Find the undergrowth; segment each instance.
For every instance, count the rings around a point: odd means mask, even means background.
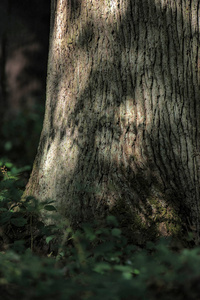
[[[108,216],[104,227],[100,227],[98,223],[88,224],[83,224],[81,228],[74,232],[66,222],[59,224],[46,226],[39,217],[42,212],[51,213],[57,220],[59,216],[52,200],[41,202],[31,196],[21,201],[25,183],[20,179],[19,173],[25,171],[27,168],[19,170],[10,163],[0,162],[1,171],[0,194],[0,291],[2,300],[18,299],[25,300],[44,299],[65,300],[80,300],[84,299],[93,300],[143,300],[200,299],[200,247],[189,249],[184,248],[174,249],[169,239],[162,239],[155,243],[150,242],[143,248],[131,245],[123,235],[116,219],[112,216]]]

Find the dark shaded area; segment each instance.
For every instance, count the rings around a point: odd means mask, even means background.
[[[19,1],[9,0],[2,0],[0,3],[0,105],[1,119],[0,124],[1,128],[0,135],[0,159],[4,158],[10,160],[19,165],[32,164],[36,151],[42,126],[45,101],[47,64],[49,36],[50,16],[50,0],[45,0],[41,1],[37,0],[30,1],[26,0]]]
[[[79,13],[81,5],[81,2],[83,1],[79,0],[70,0],[68,1],[69,5],[68,6],[70,10],[70,16],[71,14],[70,18],[72,22],[75,17],[76,19],[76,17]]]

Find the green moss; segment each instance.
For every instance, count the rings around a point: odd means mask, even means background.
[[[155,198],[149,198],[148,201],[150,204],[152,208],[152,215],[148,218],[152,221],[150,222],[154,222],[158,225],[158,231],[161,223],[162,229],[160,227],[160,234],[164,233],[164,235],[169,235],[176,236],[180,234],[181,230],[181,219],[173,207],[164,203],[159,199]],[[161,232],[164,231],[166,232]]]
[[[172,236],[177,237],[181,236],[181,219],[173,208],[157,198],[152,198],[147,199],[143,207],[141,207],[138,203],[138,207],[133,208],[128,206],[123,199],[118,200],[117,204],[113,207],[111,213],[117,218],[124,233],[127,238],[135,243],[144,244],[148,241],[154,241],[158,238],[162,236]]]

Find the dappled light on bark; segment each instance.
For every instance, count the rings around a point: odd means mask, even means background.
[[[197,19],[200,8],[194,0],[191,8],[180,1],[127,1],[98,1],[86,0],[74,2],[61,0],[52,2],[51,37],[49,56],[46,111],[41,140],[32,175],[26,193],[33,193],[42,199],[49,198],[55,199],[60,210],[74,225],[95,217],[103,219],[108,212],[115,213],[125,226],[132,227],[133,231],[142,226],[148,233],[154,227],[155,235],[177,233],[181,231],[181,223],[194,228],[195,232],[199,230],[199,156],[195,154],[199,146],[199,72],[198,68],[199,52],[198,42],[199,32]]]

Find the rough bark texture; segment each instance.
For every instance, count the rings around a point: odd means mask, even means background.
[[[200,6],[198,0],[52,0],[52,8],[46,110],[43,129],[36,159],[26,193],[31,194],[42,200],[48,198],[55,199],[60,211],[75,224],[93,218],[103,218],[109,212],[115,214],[121,222],[121,226],[132,230],[136,236],[139,231],[140,236],[151,233],[160,234],[180,233],[183,223],[191,230],[199,232],[199,187],[200,99],[200,73],[199,69],[200,61],[199,35],[200,29]]]

